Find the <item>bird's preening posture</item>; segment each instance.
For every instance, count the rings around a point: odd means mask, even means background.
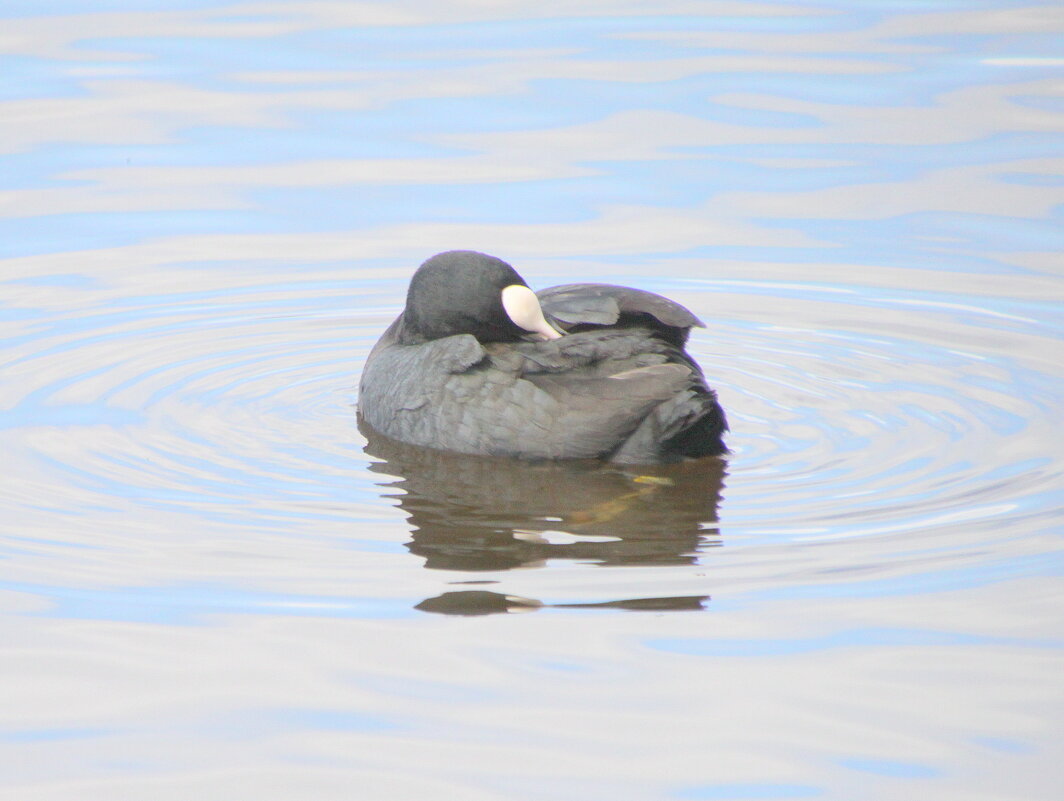
[[[698,366],[684,348],[691,327],[704,325],[688,309],[659,295],[626,287],[598,284],[571,284],[533,292],[511,266],[498,258],[471,251],[451,251],[431,257],[417,271],[410,282],[405,309],[383,334],[368,357],[360,384],[359,411],[364,423],[380,433],[405,443],[455,452],[534,459],[594,458],[623,463],[658,463],[725,453],[722,437],[727,428],[725,415]]]

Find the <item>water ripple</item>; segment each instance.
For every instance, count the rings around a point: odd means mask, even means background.
[[[762,535],[765,541],[879,534],[1047,512],[1062,467],[1031,445],[1056,439],[1059,388],[1045,368],[1060,345],[1055,330],[1040,324],[1036,302],[956,302],[948,296],[897,294],[871,287],[729,280],[679,283],[684,297],[712,326],[696,334],[692,346],[731,413],[732,480],[723,514],[725,525]],[[106,507],[135,498],[136,502],[181,511],[237,504],[258,519],[277,520],[291,503],[350,503],[367,465],[353,423],[354,386],[368,348],[400,301],[401,284],[393,283],[375,307],[365,311],[351,284],[314,278],[290,283],[251,284],[231,291],[189,292],[100,300],[87,313],[54,317],[43,311],[19,326],[9,367],[18,382],[7,424],[44,465]],[[872,318],[862,312],[871,303],[878,311]],[[8,497],[20,497],[17,480]]]
[[[896,3],[592,0],[564,3],[256,3],[38,0],[4,9],[0,90],[0,334],[4,341],[0,388],[0,547],[5,731],[12,798],[74,797],[287,798],[467,798],[1057,798],[1060,537],[1064,402],[1059,43],[1064,18],[1056,6],[983,0]],[[671,470],[490,463],[377,449],[358,433],[352,404],[367,350],[400,307],[411,269],[432,252],[467,246],[507,258],[537,287],[582,279],[635,285],[676,298],[711,323],[691,343],[732,420],[729,460]]]

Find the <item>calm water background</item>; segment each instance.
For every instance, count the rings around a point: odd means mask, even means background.
[[[1011,2],[637,2],[113,2],[9,1],[0,6],[0,213],[1,372],[0,797],[7,799],[791,799],[1058,799],[1064,781],[1062,572],[1064,87],[1061,6]],[[683,475],[455,463],[365,449],[351,408],[364,355],[401,304],[409,274],[429,254],[454,247],[482,249],[511,261],[536,288],[577,279],[626,283],[671,295],[709,322],[691,344],[731,415],[727,469]]]

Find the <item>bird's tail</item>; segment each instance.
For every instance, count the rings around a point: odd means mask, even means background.
[[[611,457],[611,461],[622,463],[667,462],[722,454],[728,452],[721,439],[728,427],[725,415],[713,391],[696,379],[690,386],[657,406]]]

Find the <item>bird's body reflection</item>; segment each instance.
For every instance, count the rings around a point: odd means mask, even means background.
[[[425,568],[460,571],[495,571],[544,566],[552,559],[568,559],[605,566],[694,564],[698,551],[720,544],[716,518],[725,473],[722,459],[708,458],[676,464],[626,467],[594,461],[531,462],[451,453],[406,445],[380,435],[365,426],[359,426],[367,439],[366,453],[384,461],[369,465],[372,471],[388,477],[379,483],[402,509],[409,517],[413,539],[406,547],[425,560]],[[542,607],[541,601],[479,590],[449,592],[418,605],[423,610],[456,614],[482,614]],[[704,597],[609,600],[587,605],[639,609],[698,609]]]

